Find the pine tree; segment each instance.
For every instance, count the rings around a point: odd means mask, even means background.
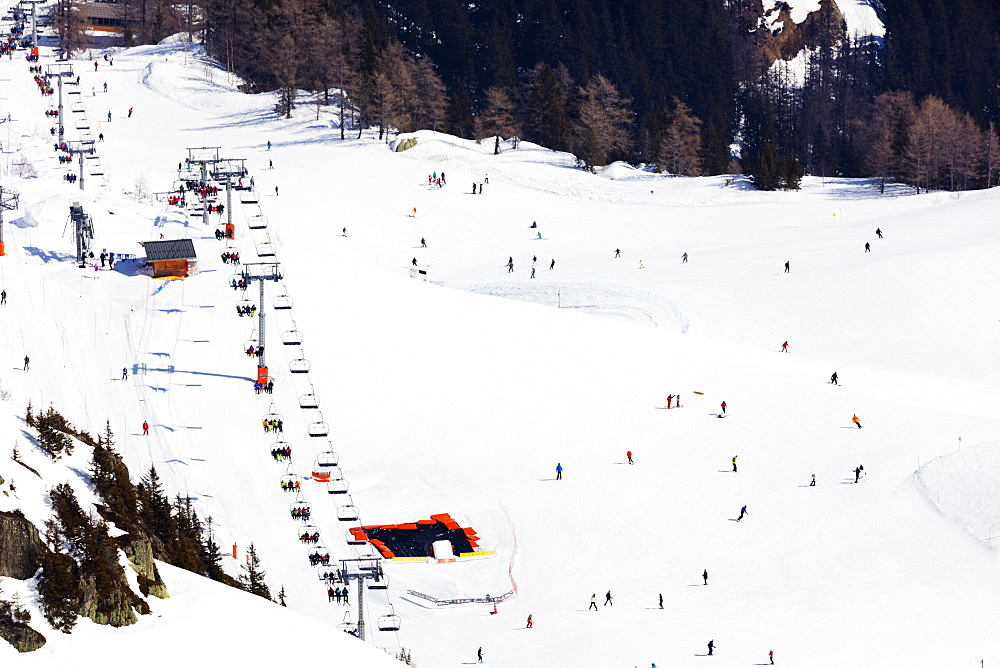
[[[278,595],[278,600],[279,604],[283,607],[287,607],[286,599],[286,595],[283,583]]]
[[[598,74],[593,77],[589,83],[578,91],[581,98],[578,118],[574,128],[577,154],[588,167],[607,164],[609,156],[621,155],[631,147],[630,131],[632,122],[632,114],[629,100],[622,97],[617,88],[603,75]]]
[[[480,139],[491,136],[495,136],[494,147],[494,155],[499,155],[501,138],[510,138],[516,136],[519,132],[514,117],[515,105],[509,91],[502,88],[492,87],[486,90],[486,102],[484,108],[476,118],[476,136]]]
[[[73,442],[66,433],[72,433],[72,428],[66,421],[51,405],[44,413],[35,416],[35,426],[38,432],[38,443],[43,452],[54,460],[58,459],[64,454],[72,454],[74,447]]]
[[[56,629],[67,634],[71,633],[76,623],[81,593],[79,584],[78,569],[76,562],[72,557],[59,550],[58,532],[53,521],[49,520],[46,524],[47,528],[46,534],[52,551],[46,551],[42,560],[42,568],[37,588],[43,616]]]
[[[673,101],[674,108],[667,126],[657,162],[659,167],[675,175],[690,176],[698,176],[701,172],[701,159],[700,155],[701,145],[701,120],[693,116],[690,108],[674,96]]]
[[[241,565],[241,570],[244,572],[240,574],[238,579],[243,589],[248,592],[266,599],[271,600],[271,596],[270,591],[265,581],[266,574],[262,568],[253,543],[248,546],[247,555],[247,563]]]

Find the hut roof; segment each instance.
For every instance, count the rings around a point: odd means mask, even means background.
[[[147,261],[152,262],[183,259],[188,260],[197,258],[194,248],[192,239],[179,239],[177,240],[148,241],[143,244],[146,252]]]

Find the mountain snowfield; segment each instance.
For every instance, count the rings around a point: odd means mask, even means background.
[[[88,176],[85,191],[62,181],[41,99],[24,60],[0,60],[3,185],[21,192],[21,210],[6,213],[0,283],[9,296],[0,311],[0,384],[11,396],[0,408],[6,441],[41,478],[3,457],[0,474],[17,485],[0,509],[19,508],[40,526],[49,515],[46,488],[70,480],[86,502],[86,451],[52,464],[31,444],[21,417],[26,405],[54,406],[78,427],[99,433],[108,419],[135,479],[154,464],[170,494],[190,495],[224,546],[238,546],[224,565],[235,576],[249,542],[255,543],[273,593],[284,586],[291,611],[163,565],[170,596],[132,628],[110,629],[82,620],[70,637],[49,629],[36,609],[31,622],[50,642],[29,656],[0,643],[3,666],[105,665],[108,658],[140,653],[154,666],[201,660],[320,660],[359,666],[399,665],[377,648],[408,648],[420,667],[474,664],[478,647],[492,666],[698,666],[714,639],[716,666],[764,665],[771,649],[779,666],[963,666],[1000,661],[997,553],[1000,379],[997,192],[880,194],[863,181],[806,178],[801,192],[757,193],[738,177],[674,178],[616,164],[595,175],[573,168],[573,157],[528,144],[493,157],[492,144],[419,131],[416,146],[400,153],[368,132],[341,142],[334,115],[303,100],[293,120],[273,119],[273,95],[246,96],[199,51],[171,42],[74,62],[106,175]],[[288,469],[268,455],[276,436],[262,433],[261,418],[281,413],[296,473],[305,477],[326,440],[307,436],[309,424],[325,420],[363,524],[409,523],[444,511],[478,532],[491,557],[456,564],[384,563],[391,588],[367,595],[368,646],[339,631],[355,610],[329,603],[297,535],[279,479]],[[235,315],[237,301],[258,292],[235,293],[212,227],[151,197],[172,187],[187,148],[207,146],[248,163],[261,203],[232,205],[242,262],[254,262],[259,244],[273,242],[285,281],[265,286],[268,361],[276,382],[273,396],[252,393],[255,362],[242,352],[257,335],[256,321]],[[111,271],[76,268],[67,207],[76,200],[95,219],[95,250],[143,254],[138,242],[186,237],[195,241],[198,271],[184,280],[153,280],[125,261]],[[347,545],[336,497],[309,479],[302,489],[334,560],[372,552]],[[517,593],[493,610],[484,603],[437,607],[407,590],[445,599]],[[393,610],[403,619],[399,633],[378,632],[373,622]],[[26,584],[4,577],[0,589],[35,603]],[[318,394],[321,411],[299,409],[300,394]],[[282,332],[301,331],[302,347],[279,345]],[[288,293],[294,308],[274,312],[273,298]],[[249,215],[267,216],[267,230],[248,230]],[[13,176],[25,161],[38,171],[37,179]],[[309,374],[288,372],[297,357],[309,360]],[[432,172],[446,173],[446,187],[427,185]],[[431,280],[410,279],[413,258]],[[681,408],[665,410],[669,394],[681,396]]]

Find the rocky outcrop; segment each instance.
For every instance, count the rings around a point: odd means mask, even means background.
[[[123,573],[117,587],[99,596],[97,590],[94,578],[84,578],[81,584],[81,603],[79,614],[90,619],[98,624],[120,627],[132,625],[138,621],[134,608],[142,614],[148,614],[150,610],[148,604],[129,589],[127,581]]]
[[[22,580],[31,578],[41,566],[43,554],[48,550],[39,536],[38,529],[19,512],[0,512],[0,576],[10,577]]]
[[[0,636],[14,647],[19,652],[30,652],[40,648],[45,644],[46,640],[43,635],[26,624],[20,623],[14,623],[10,624],[0,624]]]
[[[156,567],[154,555],[158,546],[162,551],[162,544],[154,545],[155,538],[150,537],[147,533],[123,516],[102,505],[98,505],[97,509],[103,518],[125,533],[115,538],[116,544],[123,550],[133,570],[137,573],[140,592],[143,596],[154,596],[161,599],[170,598],[166,585],[162,580]],[[147,614],[141,610],[141,614]]]
[[[143,538],[136,538],[129,534],[130,540],[122,546],[132,568],[137,573],[140,592],[145,596],[155,596],[162,599],[169,598],[167,587],[160,577],[155,562],[152,544],[150,540]]]

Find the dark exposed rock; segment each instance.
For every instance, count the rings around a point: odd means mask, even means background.
[[[41,566],[43,554],[48,550],[39,536],[37,528],[19,513],[0,512],[0,576],[10,577],[22,580],[31,578]]]

